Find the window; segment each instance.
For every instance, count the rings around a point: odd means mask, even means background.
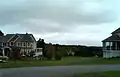
[[[33,44],[32,42],[30,46],[31,46],[32,48]]]
[[[18,46],[21,46],[20,42],[18,42]]]
[[[13,44],[15,43],[11,42],[11,46],[15,45]]]
[[[107,49],[108,50],[110,50],[112,48],[113,44],[112,42],[107,42],[106,41],[105,46]]]
[[[25,42],[24,41],[23,46],[26,46]]]
[[[30,46],[30,43],[28,41],[28,46]]]
[[[20,45],[22,46],[23,45],[21,41]]]
[[[8,47],[10,44],[8,41],[7,43]]]
[[[4,47],[5,46],[8,44],[4,43]]]
[[[109,46],[109,42],[106,42],[106,46]]]
[[[18,46],[20,46],[20,43],[18,43]]]
[[[3,46],[3,43],[1,43],[1,46]]]

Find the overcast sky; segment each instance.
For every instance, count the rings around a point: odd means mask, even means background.
[[[5,34],[10,33],[26,33],[26,32],[34,34],[34,35],[36,39],[41,38],[45,39],[46,42],[49,42],[63,44],[74,44],[85,45],[89,45],[93,46],[94,45],[99,46],[101,45],[101,41],[111,35],[109,34],[120,26],[120,11],[119,6],[120,8],[120,0],[0,0],[0,28]]]

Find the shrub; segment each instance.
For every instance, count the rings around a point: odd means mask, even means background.
[[[16,47],[12,47],[12,50],[10,54],[10,59],[16,60],[21,58],[20,49],[21,48]]]
[[[8,60],[8,57],[6,56],[0,56],[0,60]]]

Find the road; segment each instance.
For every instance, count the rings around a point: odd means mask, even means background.
[[[0,70],[0,77],[67,77],[65,76],[69,77],[67,76],[72,75],[75,73],[80,73],[95,72],[105,71],[112,70],[120,70],[120,65],[81,65],[77,66],[59,66],[43,67],[31,67],[17,68],[1,69]]]

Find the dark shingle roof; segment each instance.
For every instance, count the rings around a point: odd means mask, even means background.
[[[31,34],[7,34],[6,36],[2,37],[0,37],[0,41],[4,42],[11,41],[16,41],[23,42],[27,41],[32,42],[36,41],[33,35]]]
[[[119,33],[120,33],[120,28],[118,28],[118,29],[112,32],[112,34]]]
[[[118,35],[113,35],[102,41],[103,42],[107,42],[116,41],[120,41],[120,36]]]
[[[18,38],[20,37],[20,36],[16,34],[15,33],[9,41],[14,41]]]
[[[4,41],[6,42],[15,34],[8,34],[4,36]]]
[[[33,39],[34,38],[32,34],[19,34],[20,38],[18,40],[23,42],[28,41],[33,42],[37,40]]]
[[[0,42],[6,42],[13,36],[9,35],[5,35],[7,36],[1,36],[0,38]]]
[[[4,40],[4,36],[0,36],[0,42],[3,42]]]

